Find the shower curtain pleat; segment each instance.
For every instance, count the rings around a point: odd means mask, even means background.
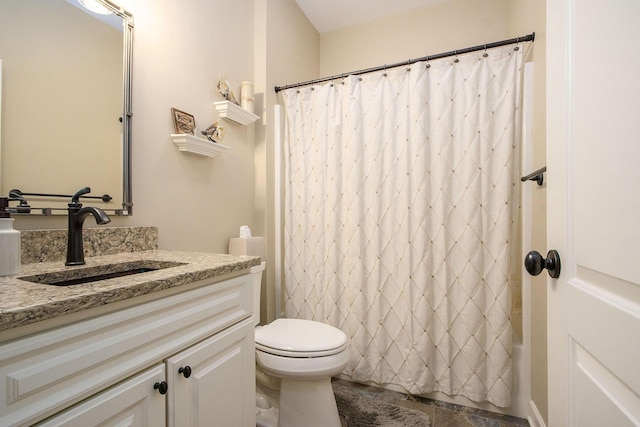
[[[351,361],[344,372],[355,381],[398,386],[415,395],[437,391],[507,407],[511,399],[510,249],[513,191],[517,176],[515,152],[521,53],[510,46],[490,50],[487,57],[482,52],[378,72],[321,85],[283,91],[286,116],[285,143],[284,276],[285,316],[323,321],[342,329],[350,338]]]

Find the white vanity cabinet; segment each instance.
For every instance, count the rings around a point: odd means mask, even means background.
[[[93,425],[172,426],[218,425],[223,426],[255,426],[255,368],[252,282],[248,274],[215,283],[205,280],[183,286],[185,290],[178,292],[174,290],[161,298],[150,294],[124,305],[113,304],[114,311],[108,311],[62,326],[54,327],[0,344],[0,426],[32,425],[40,421],[42,425],[89,426]],[[165,384],[167,388],[165,395],[159,393]],[[188,366],[190,373],[185,375]]]
[[[53,416],[41,423],[37,424],[38,427],[50,427],[59,426],[76,427],[99,426],[161,427],[166,425],[165,406],[165,398],[152,388],[155,383],[159,383],[165,379],[165,365],[161,364],[145,371],[97,395],[82,402],[59,414]]]

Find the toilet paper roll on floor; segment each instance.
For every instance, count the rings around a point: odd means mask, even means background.
[[[266,251],[264,241],[264,237],[252,237],[250,228],[247,226],[240,226],[240,237],[236,238],[231,238],[229,242],[229,254],[238,256],[240,255],[259,256],[263,260],[265,259]]]

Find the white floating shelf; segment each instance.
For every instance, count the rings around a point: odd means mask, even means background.
[[[180,151],[187,152],[203,156],[214,157],[218,154],[228,151],[230,147],[201,138],[188,134],[170,134],[171,138]]]
[[[260,117],[256,115],[233,103],[229,101],[220,101],[218,102],[213,102],[220,116],[221,117],[232,121],[238,124],[243,125],[247,125],[253,123]]]

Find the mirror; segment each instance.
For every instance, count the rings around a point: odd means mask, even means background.
[[[1,0],[0,5],[0,88],[1,107],[0,136],[0,195],[7,197],[13,188],[19,190],[30,207],[30,215],[43,215],[67,214],[67,206],[73,194],[83,187],[90,187],[92,192],[80,200],[85,204],[97,206],[114,215],[132,215],[131,180],[131,72],[133,20],[131,14],[107,0],[92,0],[107,8],[108,16],[90,12],[74,0]],[[19,201],[14,199],[10,204],[13,211]]]

